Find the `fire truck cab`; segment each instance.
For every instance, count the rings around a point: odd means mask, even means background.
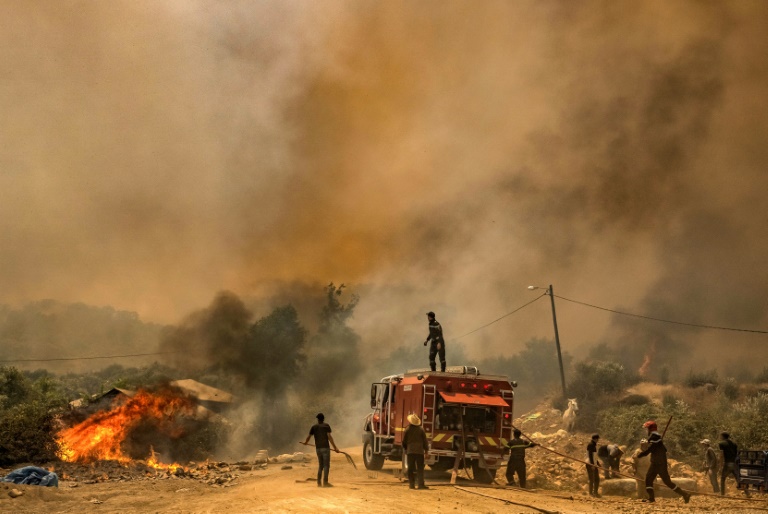
[[[497,469],[506,463],[504,448],[512,436],[513,389],[517,385],[504,376],[482,374],[473,366],[448,367],[445,373],[425,369],[410,370],[403,374],[387,376],[372,384],[370,395],[371,412],[365,417],[363,431],[363,457],[366,468],[372,470],[382,469],[385,460],[402,461],[403,471],[407,471],[402,445],[403,432],[408,425],[407,416],[415,413],[421,420],[429,442],[429,449],[426,462],[432,469],[446,470],[471,466],[474,480],[488,484],[494,480]]]

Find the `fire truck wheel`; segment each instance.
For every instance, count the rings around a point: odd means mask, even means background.
[[[375,454],[373,450],[373,446],[371,441],[367,441],[364,443],[363,454],[364,464],[367,470],[378,470],[382,469],[385,460],[383,456],[379,454]]]
[[[474,480],[479,483],[488,484],[492,483],[495,478],[496,473],[497,469],[488,469],[480,467],[479,461],[473,460],[472,463],[472,468]]]

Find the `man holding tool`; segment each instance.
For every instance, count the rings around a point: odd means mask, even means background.
[[[660,476],[664,484],[682,497],[687,504],[690,499],[690,494],[684,491],[671,480],[668,469],[667,456],[667,451],[663,441],[663,436],[657,432],[657,425],[655,421],[651,420],[643,424],[648,433],[648,448],[638,454],[639,459],[650,454],[650,466],[645,478],[645,483],[648,499],[642,501],[655,502],[655,495],[653,486],[656,477]]]
[[[507,484],[514,486],[514,476],[516,472],[517,474],[521,489],[526,487],[526,474],[525,451],[528,448],[532,448],[539,445],[531,441],[525,441],[521,439],[522,432],[518,429],[514,429],[514,437],[507,445],[510,449],[510,456],[507,465],[506,476]]]
[[[302,444],[308,444],[310,437],[314,436],[316,451],[318,462],[317,483],[318,487],[332,487],[328,480],[330,465],[330,445],[332,444],[335,452],[340,453],[331,435],[331,428],[328,424],[324,422],[324,414],[318,413],[316,416],[318,423],[312,426],[306,439]]]

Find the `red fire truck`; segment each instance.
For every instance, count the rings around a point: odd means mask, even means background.
[[[424,369],[410,370],[403,374],[387,376],[371,385],[371,411],[365,418],[363,438],[363,457],[366,468],[372,470],[382,469],[385,459],[402,461],[403,471],[407,471],[407,459],[403,458],[402,438],[409,414],[418,414],[429,441],[429,450],[426,462],[432,469],[443,470],[471,467],[474,480],[485,483],[493,482],[498,468],[505,464],[505,445],[512,437],[513,388],[517,385],[504,376],[481,374],[476,367],[468,366],[448,367],[445,373]]]

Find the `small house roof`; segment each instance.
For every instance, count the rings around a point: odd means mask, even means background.
[[[202,383],[192,379],[171,381],[170,385],[177,387],[183,391],[201,401],[228,403],[232,403],[234,398],[232,394],[227,392]]]

